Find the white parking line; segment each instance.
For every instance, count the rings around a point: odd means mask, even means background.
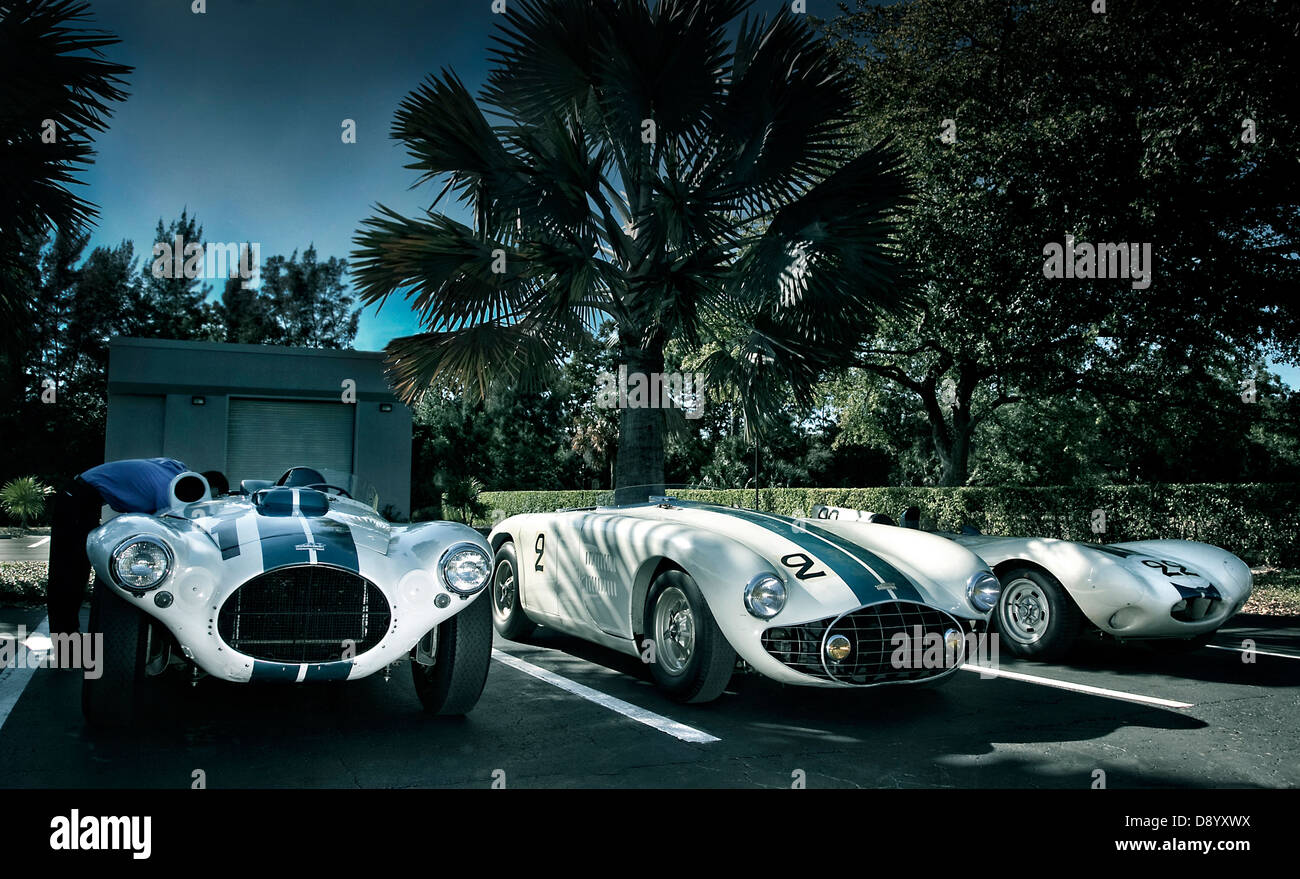
[[[36,670],[25,662],[0,668],[0,729],[3,726]],[[28,641],[49,641],[49,630],[48,621],[46,617],[28,636]]]
[[[1300,659],[1300,655],[1264,651],[1256,649],[1248,651],[1244,648],[1207,644],[1206,646],[1210,648],[1244,653],[1249,652],[1254,654],[1281,658],[1296,659]]]
[[[493,658],[506,665],[645,725],[687,742],[708,743],[720,741],[717,737],[598,691],[494,648],[492,652]]]
[[[34,543],[29,544],[29,548],[36,548],[41,546],[50,541],[50,537],[46,536],[39,539]]]
[[[1005,670],[976,665],[967,663],[961,666],[962,670],[1031,683],[1114,699],[1171,708],[1192,708],[1194,703],[1189,703],[1130,693]]]

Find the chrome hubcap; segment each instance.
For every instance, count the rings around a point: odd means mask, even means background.
[[[1035,643],[1046,635],[1051,619],[1050,606],[1042,588],[1035,582],[1023,578],[1013,581],[1005,587],[1002,594],[1004,634],[1023,645]]]
[[[695,623],[686,594],[679,587],[669,587],[661,593],[655,606],[654,621],[654,634],[657,661],[671,674],[680,674],[685,670],[693,655],[695,643]]]
[[[515,601],[515,582],[513,570],[508,562],[503,560],[497,567],[494,577],[494,596],[496,609],[501,616],[507,616],[512,612]]]

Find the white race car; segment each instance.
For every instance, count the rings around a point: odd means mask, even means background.
[[[1254,581],[1249,566],[1235,555],[1213,545],[1183,540],[1149,540],[1102,545],[1053,539],[985,536],[967,527],[962,534],[937,532],[978,554],[1000,578],[1002,589],[994,619],[1002,644],[1021,656],[1044,660],[1058,659],[1071,647],[1087,623],[1115,639],[1148,641],[1154,647],[1177,652],[1202,646],[1248,601]],[[871,520],[893,524],[887,516],[839,507],[817,506],[811,512],[816,519],[832,522]],[[909,530],[919,528],[917,508],[910,508],[904,515],[902,525]]]
[[[129,725],[145,680],[175,663],[226,681],[302,683],[353,680],[379,672],[410,656],[416,690],[426,710],[440,714],[466,714],[477,702],[488,672],[492,634],[488,601],[477,601],[491,570],[490,550],[481,535],[467,526],[447,521],[395,526],[311,468],[292,468],[275,483],[245,480],[242,494],[213,498],[206,479],[194,472],[180,474],[171,483],[173,506],[154,515],[119,515],[91,533],[86,546],[96,574],[89,629],[103,634],[102,675],[84,680],[82,704],[88,721],[96,725]]]
[[[966,659],[970,637],[984,624],[997,599],[998,580],[972,552],[939,537],[871,525],[819,522],[659,496],[642,503],[517,515],[503,520],[488,536],[495,555],[492,589],[494,623],[501,636],[517,640],[538,624],[642,658],[660,687],[679,701],[704,702],[719,697],[741,659],[745,668],[784,683],[825,687],[857,687],[931,681],[947,677]]]

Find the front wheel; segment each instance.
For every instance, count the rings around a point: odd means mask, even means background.
[[[97,677],[84,676],[82,687],[82,711],[88,725],[101,729],[130,727],[134,723],[144,687],[145,671],[149,656],[149,622],[147,616],[105,585],[96,580],[93,592],[88,630],[92,638],[100,639],[100,661]]]
[[[1000,576],[1002,587],[996,612],[997,628],[1002,641],[1015,655],[1041,661],[1052,661],[1061,658],[1073,645],[1081,629],[1083,616],[1061,583],[1051,575],[1036,568],[1017,568],[1006,572]]]
[[[518,640],[528,635],[535,629],[535,625],[526,615],[521,605],[519,588],[518,565],[512,542],[505,542],[496,552],[491,588],[493,623],[497,632],[507,640]]]
[[[729,682],[736,663],[736,655],[720,630],[694,580],[682,571],[668,571],[658,577],[652,586],[647,601],[644,624],[647,637],[653,642],[649,668],[656,682],[672,698],[680,702],[697,703],[712,701],[721,695]]]
[[[446,620],[425,636],[411,661],[411,665],[416,692],[425,710],[435,715],[462,715],[468,713],[477,703],[484,687],[491,659],[492,639],[492,613],[486,596],[481,596],[454,616]]]

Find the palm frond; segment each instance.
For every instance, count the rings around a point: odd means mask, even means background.
[[[405,402],[414,403],[432,386],[447,386],[485,396],[491,380],[506,377],[523,390],[534,390],[545,385],[547,379],[558,365],[559,355],[554,343],[560,341],[518,324],[507,326],[487,323],[446,332],[431,332],[396,338],[386,346],[387,371],[395,392]]]
[[[743,206],[748,210],[760,210],[795,198],[832,172],[840,159],[843,142],[854,119],[856,99],[852,77],[801,17],[784,8],[769,21],[745,17],[737,37],[725,112],[718,115],[708,135],[709,144],[701,144],[692,182],[722,202]]]
[[[886,144],[879,144],[855,158],[777,213],[768,228],[737,263],[737,295],[756,304],[755,312],[766,314],[806,342],[832,347],[839,342],[862,336],[880,313],[900,313],[917,303],[914,288],[901,284],[890,238],[895,234],[895,212],[911,192],[899,155]]]
[[[124,76],[134,68],[104,60],[101,49],[121,41],[103,30],[76,27],[89,19],[89,4],[70,0],[13,0],[0,7],[0,131],[0,177],[6,182],[0,190],[0,236],[10,240],[14,234],[38,234],[54,227],[70,231],[92,223],[98,212],[93,205],[72,193],[68,186],[79,182],[75,175],[92,161],[92,133],[104,130],[112,113],[111,103],[126,99]],[[51,143],[42,142],[43,120],[52,120],[56,139]]]
[[[381,303],[396,292],[411,301],[425,323],[437,329],[453,328],[463,323],[502,320],[513,316],[530,296],[535,280],[530,259],[502,243],[485,239],[463,224],[442,215],[429,214],[427,219],[407,218],[379,204],[378,215],[365,219],[353,240],[352,271],[360,299],[367,304]]]

